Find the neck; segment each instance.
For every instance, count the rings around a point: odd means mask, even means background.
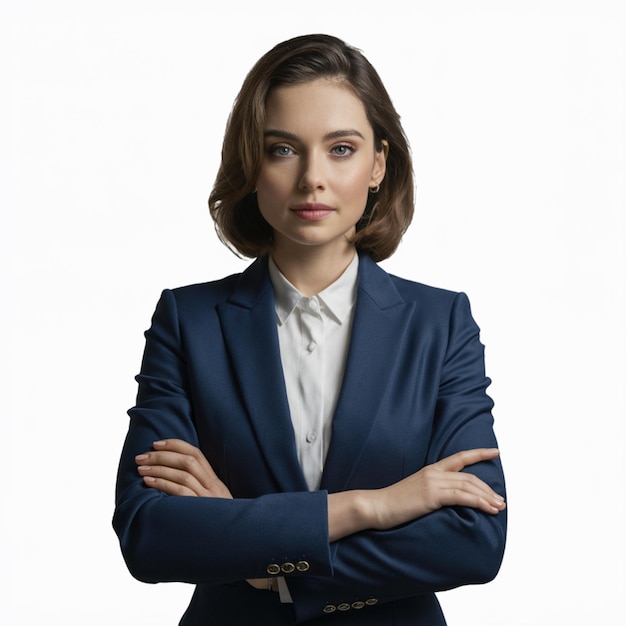
[[[292,250],[287,251],[282,248],[272,249],[272,257],[277,267],[290,283],[304,295],[309,297],[318,294],[335,281],[341,276],[353,259],[356,252],[354,245],[348,244],[340,250],[326,251],[321,251],[314,246],[308,247],[301,247],[296,251]]]

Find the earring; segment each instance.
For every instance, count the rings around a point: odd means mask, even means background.
[[[373,194],[377,194],[379,192],[380,188],[380,184],[376,184],[374,187],[370,187],[369,190],[369,192]]]

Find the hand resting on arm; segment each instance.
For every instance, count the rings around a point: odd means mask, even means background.
[[[504,499],[477,477],[461,470],[476,463],[496,458],[500,452],[496,449],[480,448],[459,452],[427,466],[396,483],[381,489],[345,491],[328,495],[328,513],[329,541],[333,542],[356,532],[368,529],[386,530],[422,517],[445,506],[467,506],[494,515],[505,509]],[[224,498],[232,498],[230,491],[217,476],[203,453],[193,445],[178,439],[154,442],[154,450],[139,455],[135,458],[139,472],[147,486],[171,495]],[[249,579],[248,583],[259,589],[269,589],[267,579]]]

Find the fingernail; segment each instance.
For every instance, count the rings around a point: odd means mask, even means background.
[[[153,446],[157,446],[161,447],[166,445],[166,441],[160,440],[162,441],[159,441],[153,442]]]
[[[148,455],[146,454],[140,454],[135,457],[135,461],[139,463],[140,463],[148,459]]]
[[[151,476],[147,476],[143,477],[144,482],[149,483],[153,483],[157,480],[153,477]]]

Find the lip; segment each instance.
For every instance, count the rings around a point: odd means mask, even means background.
[[[291,211],[303,220],[312,221],[318,221],[327,217],[336,210],[334,208],[321,203],[301,203],[290,208]]]

